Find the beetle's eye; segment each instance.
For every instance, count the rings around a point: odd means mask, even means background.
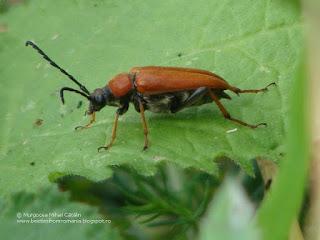
[[[103,96],[104,95],[100,94],[96,96],[95,97],[95,101],[99,103],[102,103],[103,101]]]

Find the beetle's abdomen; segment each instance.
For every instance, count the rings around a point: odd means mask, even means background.
[[[117,98],[120,98],[128,94],[133,88],[133,84],[132,75],[123,72],[123,73],[118,74],[111,79],[108,84],[108,86],[113,95]]]
[[[139,100],[141,100],[145,110],[147,110],[156,113],[171,113],[171,109],[176,107],[175,106],[179,104],[180,104],[184,101],[191,95],[193,91],[184,91],[180,92],[162,94],[152,95],[138,93],[138,92],[133,96],[133,100],[132,101],[134,105],[136,111],[140,112],[139,104]]]
[[[142,70],[137,72],[136,75],[135,82],[137,90],[140,93],[153,95],[156,94],[193,90],[197,89],[201,87],[207,87],[213,89],[228,89],[232,88],[228,83],[220,78],[210,75],[199,73],[191,72],[187,72],[172,70],[154,70]]]
[[[196,91],[191,90],[189,91],[183,91],[152,95],[136,93],[133,97],[132,101],[135,107],[136,111],[140,111],[139,107],[139,103],[138,99],[142,99],[141,100],[144,106],[144,109],[156,113],[172,113],[172,111],[182,104]],[[194,106],[199,106],[207,103],[211,103],[213,100],[208,91],[203,97],[192,103],[189,107]],[[223,98],[232,99],[222,90],[215,89],[214,92],[219,99]]]

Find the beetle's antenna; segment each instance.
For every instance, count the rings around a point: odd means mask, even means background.
[[[66,75],[74,82],[79,86],[81,90],[88,94],[90,94],[86,87],[81,84],[71,75],[59,66],[46,55],[37,45],[30,41],[26,41],[26,46],[30,45],[40,53],[43,57],[46,60],[54,67],[58,68],[62,73]]]
[[[64,100],[63,91],[68,91],[75,92],[85,97],[90,101],[93,99],[89,96],[88,96],[82,92],[79,91],[68,87],[64,87],[60,89],[60,94],[61,100],[63,104],[65,103]]]

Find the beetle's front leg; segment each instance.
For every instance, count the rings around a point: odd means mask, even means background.
[[[113,127],[113,129],[110,143],[107,146],[103,147],[99,147],[98,150],[99,151],[102,149],[107,150],[112,146],[116,137],[117,126],[118,122],[119,116],[123,114],[128,110],[129,105],[128,103],[124,103],[126,104],[122,107],[118,109],[117,109],[115,121]]]
[[[75,131],[76,130],[80,128],[82,130],[87,128],[88,127],[94,122],[95,118],[95,113],[94,111],[91,115],[91,118],[89,123],[84,126],[79,126],[75,127]]]

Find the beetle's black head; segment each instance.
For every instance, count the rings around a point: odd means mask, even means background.
[[[107,105],[112,106],[119,106],[114,96],[108,87],[99,88],[94,90],[91,94],[86,94],[85,92],[81,92],[77,90],[70,88],[65,87],[60,90],[60,94],[62,102],[64,105],[64,100],[63,91],[70,91],[75,92],[85,97],[89,100],[89,107],[85,114],[91,115],[93,113],[99,111],[105,106]]]
[[[108,87],[102,87],[104,88],[99,88],[94,90],[89,96],[90,100],[89,108],[86,113],[90,116],[93,112],[100,111],[104,106],[108,105],[113,106],[117,106],[119,105],[115,103],[115,98],[111,91],[110,91]]]
[[[90,99],[89,108],[86,113],[89,115],[90,115],[94,112],[99,111],[106,105],[105,102],[103,94],[103,91],[99,88],[97,89],[95,89],[89,96]]]
[[[81,95],[85,97],[89,100],[89,108],[86,112],[85,114],[91,115],[93,113],[97,111],[100,111],[103,107],[107,105],[112,106],[119,106],[118,102],[108,87],[99,88],[94,90],[91,94],[87,94],[86,92],[81,92],[71,88],[65,87],[60,90],[60,94],[63,105],[64,103],[64,98],[63,91],[71,91]]]

